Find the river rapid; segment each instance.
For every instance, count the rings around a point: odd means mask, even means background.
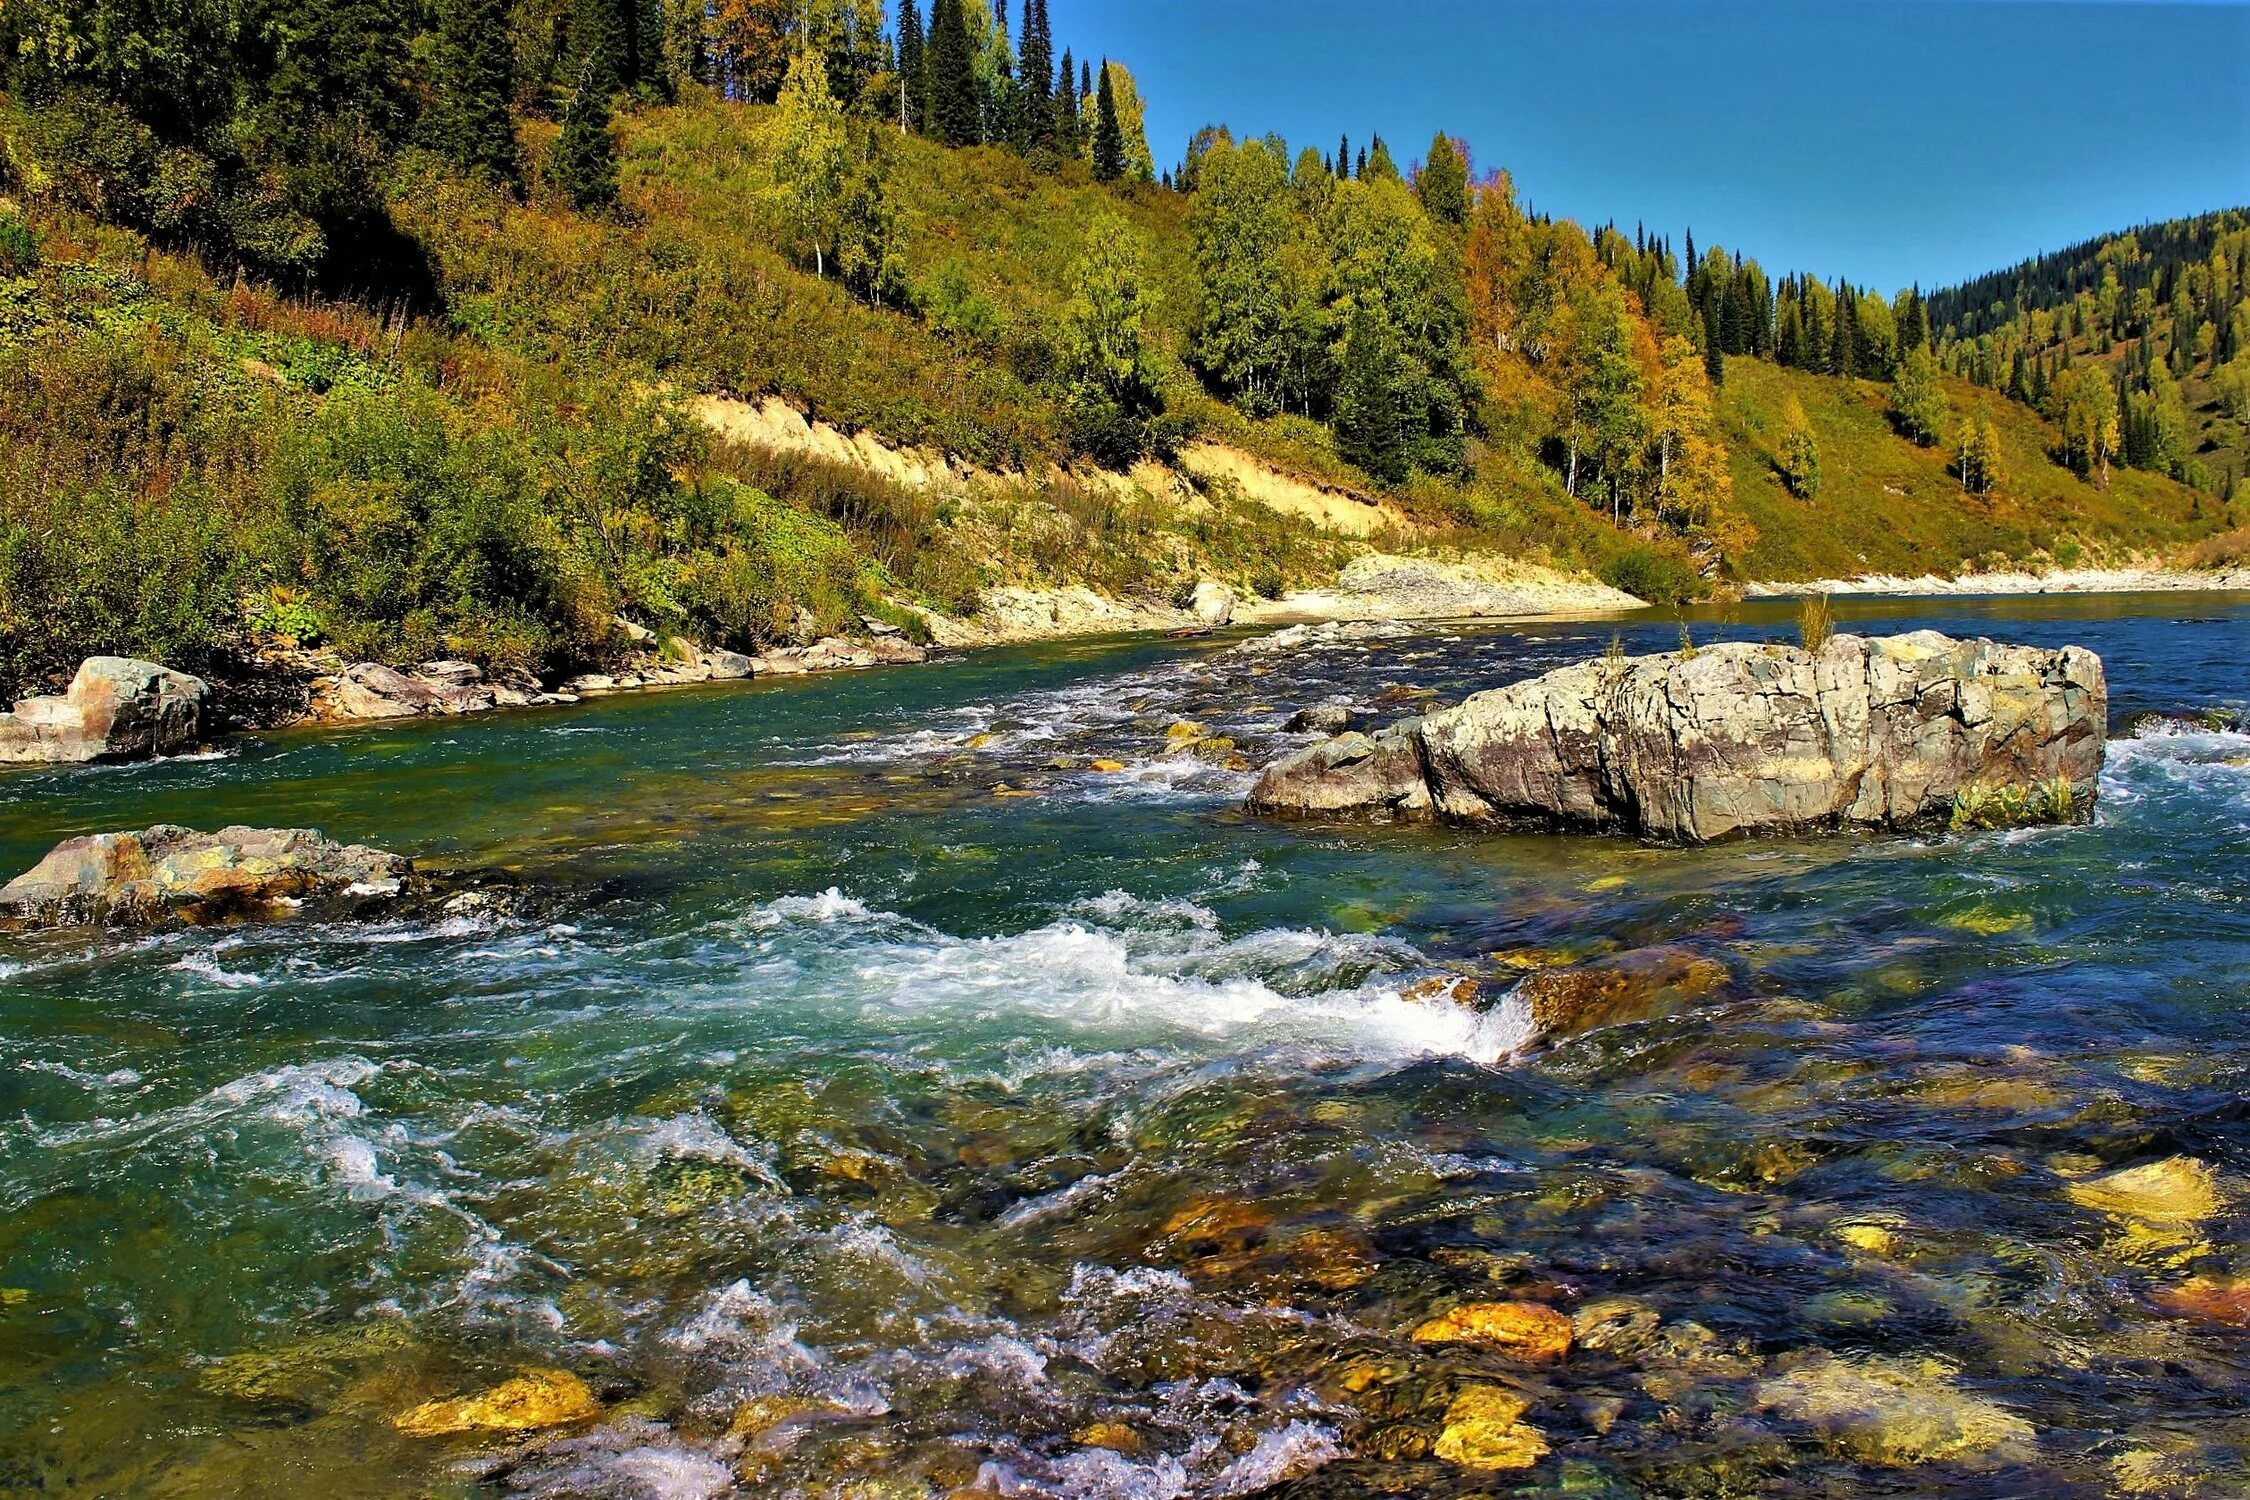
[[[0,864],[18,871],[61,836],[161,821],[308,825],[445,866],[507,866],[539,897],[527,914],[357,927],[289,926],[6,942],[0,949],[0,1493],[189,1497],[503,1494],[692,1497],[1575,1495],[2242,1495],[2250,1484],[2250,1054],[2250,736],[2193,726],[2129,732],[2136,713],[2241,708],[2250,697],[2250,596],[1838,601],[1839,627],[2088,645],[2108,663],[2113,735],[2093,826],[1917,839],[1853,836],[1666,850],[1617,839],[1262,825],[1236,809],[1293,710],[1333,700],[1388,718],[1603,651],[1675,648],[1679,618],[1447,629],[1274,653],[1232,635],[1008,649],[928,666],[638,696],[447,723],[258,737],[214,759],[22,774],[0,781]],[[1723,964],[1722,986],[1651,1018],[1527,1047],[1516,975],[1658,943]],[[528,1368],[576,1374],[604,1415],[527,1437],[412,1435],[394,1421],[426,1401],[484,1391]],[[1480,1301],[1546,1304],[1576,1321],[1562,1359],[1411,1337],[1434,1314]],[[1498,1470],[1438,1457],[1470,1390],[1508,1392],[1543,1453]],[[1687,615],[1696,638],[1794,638],[1785,603]],[[1471,1006],[1432,993],[1459,974],[1481,982]]]

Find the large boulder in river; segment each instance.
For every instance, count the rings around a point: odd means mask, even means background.
[[[0,888],[0,915],[26,926],[151,923],[174,918],[192,923],[288,915],[312,905],[351,909],[387,903],[406,893],[415,879],[412,861],[380,850],[336,843],[313,830],[230,826],[211,834],[169,824],[141,831],[96,834],[68,839],[56,845],[34,868]]]
[[[210,693],[204,680],[147,661],[111,656],[86,658],[63,695],[24,698],[11,713],[0,715],[0,762],[79,762],[129,760],[189,750],[201,742],[203,708]]]
[[[1492,691],[1373,735],[1345,734],[1269,764],[1249,796],[1250,811],[1287,817],[1384,816],[1491,827],[1582,828],[1696,843],[1743,833],[1857,826],[1899,828],[1935,825],[1971,809],[1981,821],[2052,821],[2089,816],[2106,737],[2106,683],[2100,658],[2080,647],[2046,650],[1918,632],[1888,638],[1832,637],[1815,652],[1776,644],[1731,643],[1660,656],[1586,662]]]

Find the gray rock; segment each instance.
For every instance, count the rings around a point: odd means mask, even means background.
[[[200,742],[202,712],[210,692],[204,680],[150,662],[111,656],[86,658],[63,695],[26,698],[10,713],[0,716],[0,762],[76,762],[128,760],[189,750]]]
[[[310,829],[264,829],[233,825],[210,834],[171,824],[142,830],[81,836],[58,843],[34,868],[0,888],[0,914],[20,925],[137,924],[176,919],[197,924],[230,919],[287,916],[309,905],[350,906],[381,905],[407,894],[416,882],[412,861],[380,850],[337,843]]]
[[[409,672],[374,662],[351,663],[332,677],[316,679],[312,688],[312,717],[324,721],[386,720],[431,715],[453,715],[483,711],[495,706],[493,690],[474,663],[449,661],[429,664],[420,672]]]
[[[1493,691],[1373,735],[1347,734],[1269,764],[1248,798],[1251,811],[1269,815],[1422,817],[1465,826],[1579,828],[1696,843],[1743,833],[1855,826],[1907,828],[1943,822],[1960,796],[2063,787],[2069,796],[2051,804],[2033,797],[2024,818],[2089,817],[2106,734],[2106,683],[2100,658],[2079,647],[2050,651],[1920,632],[1880,640],[1838,635],[1815,653],[1777,645],[1731,642],[1684,655],[1587,662]]]
[[[1238,599],[1234,590],[1225,584],[1210,580],[1201,580],[1194,587],[1189,610],[1201,624],[1215,628],[1227,626],[1231,621]]]
[[[1347,732],[1355,726],[1357,716],[1347,705],[1323,704],[1301,709],[1284,724],[1283,733],[1319,733],[1333,735]]]

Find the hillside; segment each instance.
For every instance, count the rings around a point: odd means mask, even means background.
[[[2250,208],[2235,208],[2101,236],[1931,294],[1928,307],[1949,367],[1982,385],[2053,413],[2055,377],[2072,364],[2101,369],[2116,390],[2120,457],[2125,463],[2174,475],[2229,499],[2250,467]]]
[[[1734,505],[1757,537],[1729,561],[1743,579],[1792,580],[1876,573],[1910,577],[2030,561],[2066,567],[2121,563],[2136,554],[2168,556],[2215,529],[2226,509],[2217,500],[2150,473],[2116,469],[2106,490],[2058,463],[2055,428],[2029,408],[1949,375],[1942,382],[1952,415],[1989,414],[1998,437],[2004,483],[1985,497],[1964,494],[1951,445],[1919,446],[1898,435],[1888,383],[1815,376],[1750,359],[1729,359],[1720,410],[1729,443]],[[1790,400],[1798,401],[1814,427],[1821,455],[1821,484],[1809,499],[1789,493],[1776,460]]]
[[[1582,570],[1660,602],[1757,579],[2174,549],[2224,528],[2225,509],[2158,475],[2120,472],[2107,489],[2056,466],[2064,435],[2028,408],[1994,409],[2006,480],[1973,500],[1947,471],[1949,449],[1912,446],[1885,416],[1886,385],[1712,353],[1721,252],[1687,280],[1667,248],[1528,214],[1503,175],[1476,187],[1444,137],[1410,174],[1378,142],[1349,173],[1316,153],[1205,131],[1176,183],[1128,170],[1083,123],[953,145],[848,105],[808,63],[765,105],[728,100],[682,76],[602,98],[563,90],[503,113],[505,170],[406,129],[354,181],[374,199],[314,197],[299,214],[208,159],[216,198],[182,219],[158,195],[228,136],[173,147],[118,105],[0,93],[0,694],[56,678],[88,651],[124,651],[225,674],[276,648],[318,644],[385,661],[460,656],[553,674],[606,661],[625,644],[617,620],[730,646],[977,611],[994,589],[1087,589],[1111,598],[1178,599],[1202,576],[1268,595],[1320,585],[1369,548],[1506,556]],[[1802,500],[1780,486],[1774,465],[1792,395],[1824,456],[1826,482]],[[1725,336],[1751,351],[1775,347],[1757,289],[1729,304]],[[1898,359],[1874,297],[1850,369]],[[1783,311],[1818,326],[1824,288],[1789,283]],[[703,421],[712,411],[778,413],[778,422]],[[1956,413],[1984,404],[1950,385]]]

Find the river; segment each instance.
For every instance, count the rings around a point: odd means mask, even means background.
[[[449,866],[507,866],[540,896],[530,915],[9,942],[0,971],[0,1492],[186,1497],[491,1494],[1117,1497],[1539,1493],[1601,1495],[2240,1494],[2250,1490],[2250,1108],[2249,736],[2126,730],[2138,711],[2241,707],[2250,696],[2250,596],[2168,596],[1837,601],[1840,630],[1938,629],[2099,651],[2112,681],[2112,740],[2094,825],[2006,834],[1773,840],[1680,851],[1615,839],[1262,825],[1235,809],[1293,709],[1333,698],[1392,715],[1603,651],[1673,648],[1680,618],[1464,629],[1266,654],[1231,636],[1010,648],[929,666],[633,696],[482,719],[256,737],[215,758],[18,774],[0,782],[0,865],[21,870],[60,836],[160,821],[307,825]],[[1410,994],[1432,976],[1511,974],[1664,942],[1725,965],[1726,983],[1691,1006],[1523,1051],[1514,1011]],[[393,1419],[424,1402],[487,1389],[527,1368],[574,1372],[606,1414],[526,1441],[408,1434]],[[1543,1303],[1578,1315],[1578,1347],[1547,1364],[1408,1336],[1435,1311],[1475,1299]],[[1490,1473],[1429,1455],[1469,1386],[1515,1391],[1546,1452],[1533,1467]],[[1783,603],[1688,613],[1695,637],[1794,638]],[[1239,761],[1166,738],[1182,719],[1235,740]]]

